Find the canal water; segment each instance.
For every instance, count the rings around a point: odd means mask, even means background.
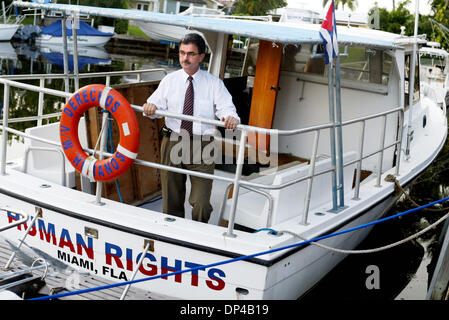
[[[379,253],[350,255],[302,299],[306,301],[321,299],[369,300],[425,300],[432,270],[435,264],[438,253],[438,241],[443,225],[441,225],[417,239]],[[103,49],[96,49],[83,52],[79,60],[79,72],[97,72],[155,68],[166,68],[169,72],[178,68],[175,49],[158,46],[153,53],[142,55],[130,54],[133,49],[108,45]],[[49,48],[41,48],[21,42],[0,43],[1,74],[16,74],[63,73],[62,53]],[[444,214],[420,211],[412,214],[376,225],[368,237],[357,249],[368,249],[380,247],[408,237],[437,220]],[[424,204],[449,196],[449,142],[446,142],[443,150],[434,163],[417,179],[406,190],[417,203]],[[31,109],[36,108],[36,96],[22,96],[23,92],[19,90],[14,95],[24,100],[12,112],[10,118],[28,115]],[[414,207],[407,199],[401,199],[387,215],[392,215]],[[63,103],[45,100],[44,113],[62,111]],[[63,90],[63,82],[59,80],[52,83],[47,83],[47,87]],[[9,143],[15,145],[18,152],[22,152],[20,140],[11,139]],[[21,124],[15,124],[15,129],[24,130]],[[112,83],[124,80],[115,78]],[[38,79],[33,83],[38,85]]]

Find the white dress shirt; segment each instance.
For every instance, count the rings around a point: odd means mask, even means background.
[[[216,116],[220,121],[222,117],[232,116],[240,121],[234,105],[232,101],[232,97],[226,88],[222,80],[206,71],[199,70],[193,75],[194,101],[194,111],[193,116],[214,120]],[[184,103],[186,90],[189,83],[188,78],[189,76],[182,68],[165,76],[161,81],[157,89],[147,100],[148,103],[153,103],[160,110],[178,114],[183,114]],[[197,122],[193,122],[193,134],[197,135],[212,134],[215,128],[214,126]],[[166,117],[166,126],[172,130],[178,133],[180,132],[181,120],[173,118]],[[154,115],[149,118],[161,118],[161,116]]]

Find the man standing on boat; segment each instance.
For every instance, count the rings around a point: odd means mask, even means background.
[[[206,44],[203,38],[197,33],[189,33],[181,40],[179,50],[179,59],[182,69],[171,73],[162,79],[156,91],[151,95],[143,106],[143,114],[152,118],[158,118],[155,114],[156,110],[162,110],[174,113],[189,115],[213,120],[215,116],[223,121],[226,128],[234,130],[240,121],[231,97],[222,80],[215,76],[200,69],[200,64],[205,57]],[[212,134],[216,129],[212,126],[205,124],[166,117],[166,125],[163,129],[164,135],[161,146],[161,164],[168,165],[204,173],[213,174],[215,165],[213,159],[204,159],[203,150],[213,139]],[[164,170],[161,170],[161,176],[163,212],[184,218],[184,207],[186,188],[186,175]],[[192,219],[207,223],[212,211],[210,199],[213,180],[190,176],[191,188],[189,202],[192,207]],[[174,161],[178,153],[174,147],[188,135],[188,155],[183,154],[182,161]],[[199,154],[201,158],[199,162],[194,160]],[[195,138],[202,143],[194,143]],[[182,148],[183,153],[186,148]]]

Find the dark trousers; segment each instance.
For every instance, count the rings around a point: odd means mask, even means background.
[[[203,154],[204,148],[214,141],[201,141],[201,138],[197,136],[183,139],[175,133],[173,133],[174,137],[163,136],[161,150],[161,163],[165,165],[211,174],[213,174],[215,165],[213,161],[213,157],[204,156],[198,157]],[[181,217],[185,217],[184,207],[186,192],[186,175],[165,170],[161,170],[162,199],[163,203],[163,212]],[[210,199],[213,180],[192,176],[190,174],[191,190],[189,198],[189,202],[192,207],[192,219],[198,221],[207,223],[213,209],[210,203]],[[191,151],[187,155],[182,152],[187,150]],[[193,139],[200,139],[194,143]],[[184,150],[180,145],[184,143]]]

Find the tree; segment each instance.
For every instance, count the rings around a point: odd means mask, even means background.
[[[438,22],[447,27],[449,23],[449,5],[448,0],[432,0],[431,5],[432,10],[434,14],[433,19]],[[449,48],[449,38],[448,40],[449,35],[443,28],[432,23],[432,36],[431,40],[441,43],[443,48]]]
[[[380,8],[376,6],[370,9],[369,16],[373,15],[375,10],[379,10],[379,26],[381,30],[393,33],[400,34],[401,32],[401,27],[404,26],[405,28],[405,35],[410,36],[414,35],[414,22],[415,18],[413,14],[405,7],[410,4],[410,0],[406,0],[401,2],[400,2],[396,9],[389,12],[384,8]],[[435,30],[432,30],[432,26],[430,22],[429,16],[419,15],[418,26],[418,34],[426,34],[428,39],[435,40]]]
[[[338,8],[341,3],[342,6],[343,11],[345,7],[346,4],[350,10],[353,12],[358,5],[358,4],[357,0],[336,0],[334,1],[335,9],[339,9]],[[323,7],[325,7],[329,0],[323,0]]]
[[[269,11],[274,9],[281,8],[287,6],[287,2],[283,0],[237,0],[234,4],[232,9],[232,13],[236,15],[241,15],[260,16],[267,15]]]

